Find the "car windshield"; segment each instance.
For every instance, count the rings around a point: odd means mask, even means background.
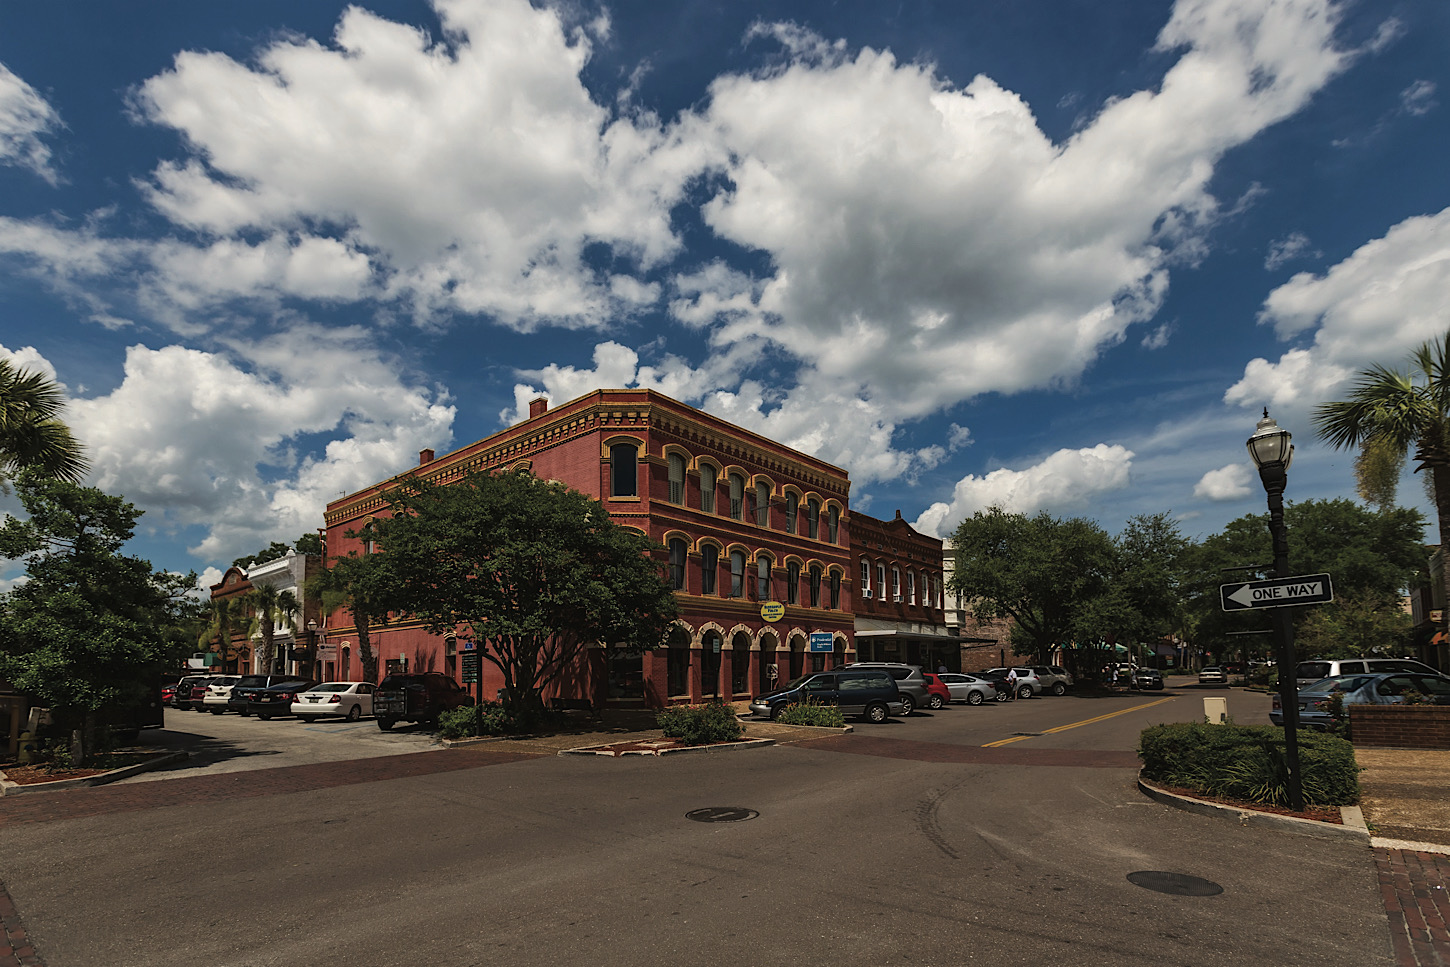
[[[350,687],[351,683],[325,683],[316,687],[311,691],[320,692],[346,692]]]

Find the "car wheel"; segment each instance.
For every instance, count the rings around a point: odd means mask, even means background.
[[[379,717],[377,720],[377,725],[381,731],[387,731],[391,730],[394,724],[394,720],[386,717]]]
[[[1010,698],[1010,693],[1005,689],[1003,690],[996,690],[995,699],[998,703],[1006,703]]]
[[[219,715],[223,714],[222,710],[214,708],[210,710],[213,715]]]
[[[779,703],[771,708],[769,713],[771,721],[775,721],[778,720],[784,709],[786,703]]]
[[[1052,686],[1052,691],[1055,696],[1061,696],[1065,694],[1067,690],[1067,688],[1065,684],[1061,682],[1057,682]]]
[[[884,703],[878,702],[873,702],[866,707],[864,711],[864,716],[865,720],[873,724],[881,724],[885,722],[889,715],[889,709]]]
[[[250,710],[244,708],[238,710],[238,714],[242,717],[250,717],[251,713]]]
[[[351,722],[355,722],[359,720],[361,716],[360,706],[356,705],[351,707],[346,716],[346,721]]]
[[[902,713],[903,717],[911,715],[915,709],[915,701],[911,696],[903,694],[901,698],[904,708]]]
[[[258,712],[257,715],[260,720],[267,721],[271,719],[271,713]]]
[[[1033,692],[1030,686],[1024,686],[1026,685],[1020,687],[1017,693],[1018,697],[1022,699],[1028,699],[1033,696]]]
[[[966,700],[968,704],[975,706],[983,705],[984,698],[981,692],[977,691],[972,691],[968,693]]]
[[[928,707],[934,711],[939,710],[943,707],[944,703],[943,699],[939,695],[933,694],[929,698]]]

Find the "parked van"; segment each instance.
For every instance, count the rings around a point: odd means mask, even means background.
[[[1295,674],[1297,686],[1301,687],[1329,677],[1354,674],[1405,673],[1439,675],[1439,671],[1414,659],[1363,658],[1359,659],[1317,659],[1301,662],[1297,665]]]
[[[886,669],[854,668],[848,667],[804,675],[782,688],[756,698],[749,706],[751,713],[777,719],[786,706],[809,701],[821,704],[838,706],[843,715],[858,715],[873,723],[883,723],[890,715],[904,715],[906,708],[896,682]]]

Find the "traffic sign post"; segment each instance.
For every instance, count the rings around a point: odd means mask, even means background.
[[[1227,612],[1329,603],[1334,600],[1330,574],[1320,574],[1293,576],[1220,585],[1222,611]]]

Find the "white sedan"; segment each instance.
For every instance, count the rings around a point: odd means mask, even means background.
[[[291,706],[291,713],[306,722],[325,716],[340,716],[349,721],[357,721],[361,716],[372,715],[373,684],[358,682],[331,682],[318,685],[309,691],[298,693]]]

